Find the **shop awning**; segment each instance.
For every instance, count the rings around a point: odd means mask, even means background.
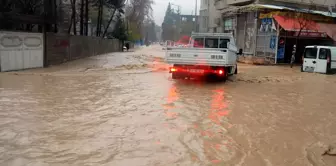
[[[322,23],[318,23],[319,27],[320,27],[320,31],[324,32],[331,38],[335,41],[336,41],[336,24],[330,24]]]
[[[301,32],[319,32],[320,30],[320,29],[319,25],[315,22],[310,20],[301,19],[296,19],[283,16],[275,15],[277,16],[273,16],[273,17],[278,23],[281,27],[287,31],[300,31],[301,29]]]

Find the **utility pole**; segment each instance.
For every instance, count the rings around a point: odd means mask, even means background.
[[[199,0],[195,0],[195,20],[194,25],[195,23],[194,28],[194,32],[198,31],[197,30],[197,21],[198,23],[197,19],[198,21],[197,14],[197,1]]]

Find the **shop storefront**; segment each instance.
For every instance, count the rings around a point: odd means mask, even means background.
[[[237,32],[236,36],[237,46],[242,49],[243,49],[244,55],[239,58],[242,62],[258,64],[273,64],[290,63],[293,47],[295,45],[297,46],[296,53],[296,63],[301,63],[301,56],[306,45],[335,45],[336,37],[336,25],[334,21],[334,14],[331,16],[323,12],[315,11],[300,11],[286,7],[283,7],[271,5],[252,5],[254,6],[243,7],[230,12],[233,14],[236,13],[237,22],[236,31]],[[225,16],[229,18],[229,12],[226,12]]]
[[[278,24],[278,39],[279,37],[276,55],[276,63],[289,63],[292,55],[293,46],[296,45],[296,63],[301,63],[302,58],[301,57],[303,53],[305,46],[310,45],[333,45],[333,39],[321,28],[319,24],[314,21],[310,20],[306,20],[302,18],[296,18],[296,19],[284,16],[275,15],[273,18]]]

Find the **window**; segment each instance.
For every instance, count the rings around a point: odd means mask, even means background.
[[[317,48],[306,48],[304,52],[304,58],[312,59],[316,59],[317,53]]]
[[[203,48],[204,47],[203,42],[204,42],[204,38],[195,38],[194,41],[193,47],[198,48]]]
[[[228,48],[228,44],[230,41],[230,39],[226,39],[212,38],[199,38],[201,37],[193,39],[194,43],[193,45],[195,45],[192,47],[199,48]]]
[[[330,49],[321,48],[319,54],[319,59],[323,59],[326,60],[328,56],[329,54],[330,56]]]
[[[228,44],[230,41],[230,39],[220,39],[220,43],[219,48],[228,48]]]
[[[233,30],[233,19],[231,18],[227,18],[229,19],[225,19],[224,24],[224,30],[227,30],[225,31],[229,30]]]
[[[218,43],[219,39],[217,38],[205,38],[205,48],[218,48]]]

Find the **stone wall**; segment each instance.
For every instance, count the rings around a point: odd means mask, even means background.
[[[96,37],[80,36],[60,35],[62,34],[47,33],[46,51],[45,62],[45,66],[61,64],[62,63],[73,60],[102,54],[113,52],[121,51],[122,45],[120,41],[116,39],[104,39]]]

